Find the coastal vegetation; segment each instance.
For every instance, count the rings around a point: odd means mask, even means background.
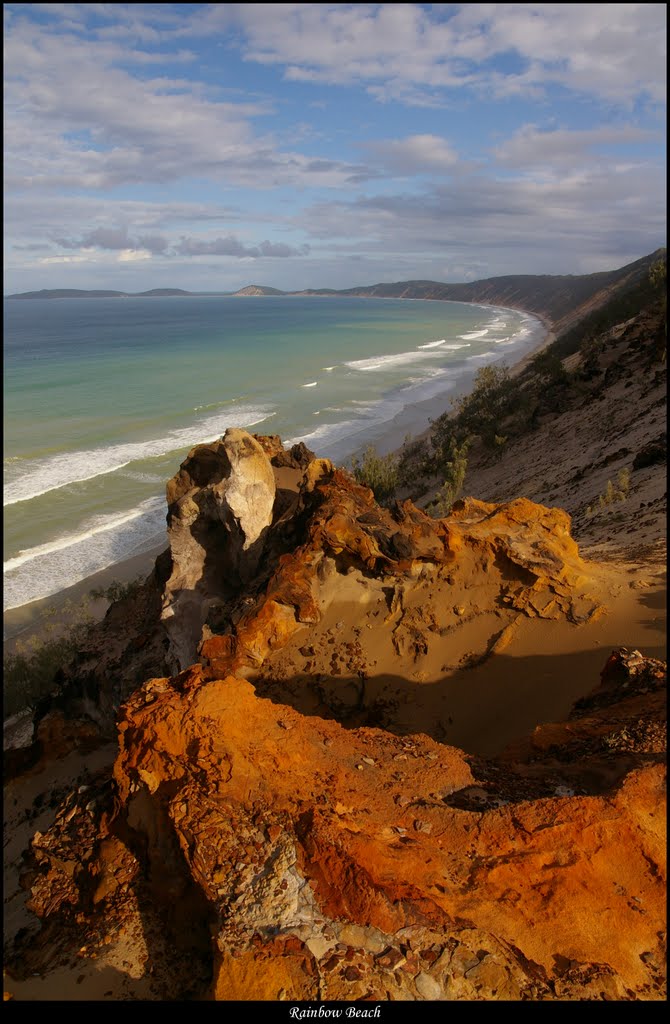
[[[57,686],[61,672],[86,642],[98,620],[92,609],[93,602],[105,601],[107,605],[132,597],[141,585],[143,576],[126,582],[114,579],[105,587],[93,588],[78,602],[68,599],[59,607],[52,605],[45,608],[39,631],[16,639],[11,646],[6,643],[3,658],[4,698],[3,712],[6,718],[36,704]]]
[[[605,370],[607,348],[626,333],[628,322],[643,310],[651,310],[650,329],[656,332],[652,344],[640,349],[639,372],[655,363],[657,367],[665,360],[667,263],[664,251],[639,262],[645,273],[631,273],[606,302],[571,325],[514,376],[506,366],[485,366],[477,373],[471,390],[432,422],[430,430],[421,438],[407,437],[399,451],[380,456],[372,445],[350,462],[354,479],[372,489],[377,501],[386,506],[401,498],[412,497],[433,516],[446,516],[466,484],[466,474],[474,456],[494,464],[515,441],[535,430],[550,417],[563,412],[588,395],[592,382],[617,371],[616,357]],[[58,631],[49,616],[41,635],[15,642],[3,659],[5,675],[5,716],[32,704],[53,688],[59,669],[67,663],[83,642],[93,619],[85,606],[80,614],[59,614],[70,622],[69,632]],[[630,470],[620,471],[583,509],[589,518],[625,501],[630,491]],[[89,599],[115,602],[131,596],[138,583],[114,581],[105,588],[92,591]],[[652,461],[662,458],[657,452]]]
[[[371,487],[377,499],[388,505],[398,497],[424,498],[426,507],[433,515],[446,515],[464,486],[468,451],[476,449],[483,458],[496,460],[508,444],[537,429],[546,417],[564,412],[587,394],[591,381],[603,374],[602,358],[607,349],[626,328],[626,323],[645,309],[656,317],[656,335],[644,358],[653,363],[664,362],[666,349],[666,258],[664,253],[629,284],[621,286],[610,299],[561,334],[514,376],[506,365],[483,366],[476,375],[470,392],[452,401],[452,406],[434,420],[426,436],[406,439],[400,451],[381,457],[370,446],[361,459],[353,459],[352,468],[357,480]],[[626,498],[630,477],[618,480],[596,500],[597,509]]]
[[[397,456],[393,453],[382,456],[378,455],[374,446],[368,446],[363,453],[361,458],[354,456],[351,462],[351,470],[357,482],[371,488],[376,500],[381,504],[385,504],[395,493],[399,480]]]
[[[11,651],[4,654],[3,661],[4,693],[4,718],[9,717],[36,703],[51,692],[57,684],[61,669],[70,661],[87,637],[96,620],[90,613],[90,600],[86,597],[78,607],[69,600],[58,610],[53,606],[47,610],[41,632],[16,641]],[[68,623],[64,630],[58,632],[57,618],[65,618]]]

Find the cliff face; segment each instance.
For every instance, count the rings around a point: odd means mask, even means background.
[[[323,294],[446,300],[509,306],[544,316],[552,321],[557,331],[565,330],[589,312],[604,304],[614,293],[647,277],[650,267],[666,253],[661,249],[618,270],[585,275],[514,275],[497,277],[468,283],[448,284],[432,281],[417,280],[373,285],[338,291],[324,290]],[[316,290],[304,294],[322,294]]]
[[[31,907],[45,922],[41,940],[12,952],[13,972],[29,971],[55,934],[89,934],[97,957],[110,957],[113,928],[142,931],[145,960],[154,977],[151,999],[209,992],[217,999],[350,1000],[427,999],[657,999],[662,991],[664,925],[663,664],[623,649],[608,663],[592,697],[565,690],[565,722],[542,726],[528,738],[518,697],[507,723],[501,697],[495,757],[474,755],[449,742],[452,713],[464,688],[475,703],[478,666],[502,668],[508,694],[513,691],[515,646],[565,631],[582,639],[603,620],[600,568],[582,562],[565,513],[520,499],[502,505],[460,501],[449,519],[433,520],[406,501],[392,512],[376,505],[370,491],[300,446],[286,452],[278,439],[236,433],[193,450],[169,486],[171,556],[153,580],[158,615],[140,643],[129,637],[116,662],[127,671],[145,646],[158,645],[180,671],[155,674],[129,695],[118,713],[118,750],[112,775],[66,797],[52,826],[35,836],[25,886],[31,890]],[[96,685],[111,709],[110,684],[98,673]],[[262,501],[238,501],[261,481]],[[446,704],[438,713],[425,703],[427,690]],[[532,676],[526,703],[543,684]]]
[[[573,532],[581,545],[593,551],[594,545],[625,553],[665,544],[667,509],[667,365],[660,355],[665,337],[663,312],[652,307],[592,337],[587,353],[577,352],[564,359],[563,365],[573,376],[567,387],[555,381],[544,384],[546,404],[532,428],[519,436],[511,436],[494,457],[480,445],[470,448],[465,486],[468,492],[498,503],[518,493],[544,505],[558,504],[571,515]],[[628,482],[615,501],[606,501],[608,488],[617,487],[622,473]],[[503,423],[500,434],[509,433]]]

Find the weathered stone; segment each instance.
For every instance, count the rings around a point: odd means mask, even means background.
[[[168,535],[172,560],[172,572],[164,587],[162,618],[170,641],[169,660],[176,669],[184,668],[196,658],[209,607],[237,593],[256,573],[263,552],[265,535],[271,523],[276,488],[272,467],[260,444],[245,431],[230,427],[220,442],[193,449],[176,476],[168,485]]]

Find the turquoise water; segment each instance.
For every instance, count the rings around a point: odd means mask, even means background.
[[[57,592],[114,563],[160,543],[165,531],[164,486],[192,445],[216,439],[231,425],[281,435],[285,442],[305,441],[317,454],[343,461],[370,438],[375,439],[407,408],[442,393],[445,397],[479,366],[491,361],[512,362],[537,344],[544,330],[534,318],[513,310],[454,303],[381,299],[310,297],[243,298],[206,296],[189,298],[5,300],[5,515],[4,608],[12,608]]]

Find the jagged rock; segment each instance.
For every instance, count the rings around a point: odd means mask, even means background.
[[[643,947],[660,962],[664,911],[663,766],[649,764],[629,773],[619,788],[583,797],[522,798],[518,780],[507,784],[502,775],[491,793],[487,765],[419,735],[406,740],[375,729],[345,730],[334,722],[311,719],[257,697],[249,683],[230,676],[182,694],[165,680],[160,693],[139,691],[124,708],[120,723],[121,751],[114,771],[120,795],[135,828],[146,837],[149,866],[163,863],[167,831],[175,836],[192,876],[206,899],[214,943],[216,998],[260,998],[329,999],[383,998],[386,990],[398,998],[645,998],[658,992],[654,976],[638,953]],[[459,807],[459,795],[478,787],[495,797],[474,810]],[[264,983],[249,989],[254,963]],[[400,790],[411,795],[407,806],[395,799]],[[438,953],[421,958],[418,951],[428,945]],[[374,959],[380,948],[392,951]]]
[[[411,578],[424,567],[448,566],[470,581],[500,579],[501,600],[511,609],[532,616],[586,621],[599,607],[581,586],[589,576],[569,531],[570,519],[562,510],[545,508],[521,499],[498,506],[469,499],[457,502],[449,519],[433,520],[407,500],[392,513],[376,505],[370,490],[355,483],[351,477],[324,460],[315,460],[306,469],[300,493],[305,526],[304,541],[293,553],[280,556],[270,580],[230,628],[231,638],[205,638],[199,652],[209,678],[260,666],[271,652],[281,648],[302,625],[318,622],[321,616],[321,591],[329,564],[339,572],[354,570],[396,580],[395,589],[400,594],[403,579]],[[399,655],[411,648],[417,656],[426,651],[428,642],[421,627],[427,624],[425,612],[420,621],[405,615],[393,638]],[[397,612],[399,596],[391,607],[391,617]],[[465,618],[465,608],[457,613]]]
[[[283,453],[280,438],[248,435],[240,431],[227,434],[225,440],[194,448],[167,487],[170,550],[158,559],[152,577],[130,597],[112,606],[103,624],[94,631],[65,677],[64,698],[72,715],[87,715],[105,730],[113,729],[114,713],[124,698],[148,676],[182,670],[200,658],[209,677],[257,668],[304,626],[318,622],[323,612],[324,581],[331,575],[356,571],[398,587],[426,572],[454,570],[459,580],[495,581],[499,587],[498,606],[508,608],[510,624],[517,615],[585,622],[599,611],[585,586],[590,578],[569,531],[570,521],[565,513],[520,499],[499,506],[471,500],[457,502],[449,518],[435,521],[407,500],[392,511],[378,507],[370,490],[325,459],[310,459],[306,448]],[[277,474],[290,475],[289,487],[279,486],[271,508],[273,465]],[[425,639],[400,636],[395,637],[404,650],[407,640],[418,652],[427,648]],[[473,609],[460,604],[463,624],[470,620]]]
[[[271,465],[259,443],[244,430],[229,428],[220,442],[194,448],[167,489],[168,507],[168,535],[172,560],[172,573],[165,586],[162,616],[169,639],[169,661],[177,669],[184,668],[194,660],[207,614],[213,603],[237,593],[256,573],[263,550],[265,535],[272,518],[276,487]]]

